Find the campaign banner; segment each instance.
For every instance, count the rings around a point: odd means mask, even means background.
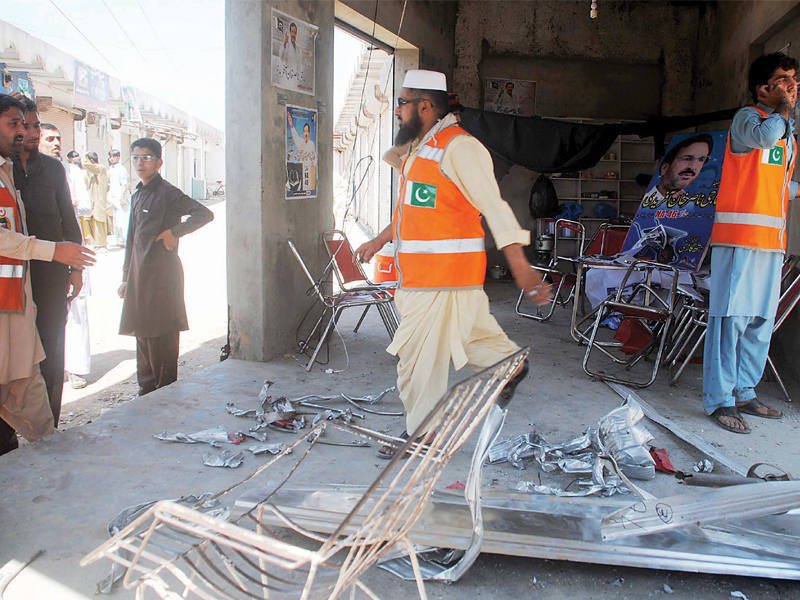
[[[93,112],[101,113],[105,115],[109,115],[110,86],[108,74],[75,59],[74,100],[74,106]]]
[[[696,271],[701,266],[708,247],[715,216],[716,204],[727,140],[727,131],[708,132],[674,135],[641,202],[623,246],[622,253],[633,257],[650,259],[684,270]]]
[[[272,40],[271,45],[271,76],[272,84],[278,87],[307,94],[313,96],[315,92],[315,41],[319,28],[273,8],[271,19]]]
[[[299,198],[317,198],[317,182],[318,158],[316,150],[317,136],[317,110],[294,106],[286,106],[286,199]]]

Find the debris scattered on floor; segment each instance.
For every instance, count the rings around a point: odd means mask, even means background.
[[[287,448],[287,445],[283,443],[272,443],[268,444],[259,444],[251,446],[247,449],[255,455],[260,455],[268,453],[276,455],[283,451]]]
[[[660,448],[650,447],[649,451],[655,462],[655,471],[661,472],[673,475],[677,472],[671,461],[667,451],[665,448]]]
[[[597,429],[588,429],[582,436],[561,444],[551,444],[535,431],[510,440],[500,440],[493,445],[489,453],[489,463],[494,464],[508,462],[519,469],[524,469],[523,458],[534,457],[544,472],[561,471],[565,473],[593,473],[594,485],[599,485],[597,472],[602,477],[602,467],[597,467],[599,455],[609,455],[614,458],[621,471],[630,478],[642,480],[654,479],[655,473],[655,461],[644,445],[654,438],[640,422],[644,415],[640,406],[634,400],[628,400],[599,420]],[[617,487],[617,482],[613,482],[613,487]]]
[[[224,427],[220,425],[215,427],[190,434],[182,433],[169,434],[167,431],[154,435],[155,438],[164,441],[192,444],[199,443],[207,443],[216,448],[220,448],[220,444],[231,442],[230,441]]]
[[[663,586],[663,591],[667,594],[672,594],[674,593],[674,589],[666,583],[664,583]]]
[[[739,591],[732,591],[731,593],[731,597],[738,598],[742,600],[749,600],[749,599],[743,592]]]
[[[244,456],[241,451],[235,453],[229,450],[225,450],[220,454],[216,455],[211,453],[207,453],[203,455],[204,465],[211,467],[236,468],[240,466],[244,460]]]
[[[697,473],[712,473],[714,467],[714,463],[708,459],[704,459],[693,465],[693,470]]]

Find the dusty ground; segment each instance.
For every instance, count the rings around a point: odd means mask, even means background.
[[[85,378],[89,384],[85,389],[75,390],[65,383],[62,403],[63,407],[59,429],[66,429],[91,422],[106,411],[136,397],[138,389],[135,374],[135,339],[117,334],[122,304],[116,292],[121,280],[124,248],[112,248],[109,252],[100,254],[90,274],[92,291],[89,301],[90,330],[92,353],[92,372]],[[179,250],[185,273],[185,294],[190,330],[182,334],[179,364],[179,377],[184,377],[219,362],[220,348],[225,344],[227,313],[225,273],[225,202],[209,204],[216,217],[211,223],[181,240]],[[214,281],[208,279],[210,273],[214,273]]]

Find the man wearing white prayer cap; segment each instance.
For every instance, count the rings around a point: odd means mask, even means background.
[[[402,319],[387,352],[399,356],[397,388],[406,410],[406,432],[414,432],[446,391],[451,359],[457,371],[467,365],[476,370],[486,368],[519,350],[489,312],[489,300],[482,287],[487,270],[481,214],[486,218],[498,248],[502,249],[518,286],[535,302],[547,305],[552,293],[526,259],[522,248],[530,243],[530,233],[520,227],[509,205],[503,200],[494,176],[492,159],[486,147],[459,126],[454,115],[449,113],[446,76],[441,72],[414,69],[406,74],[395,112],[400,124],[395,145],[411,144],[401,166],[400,192],[392,224],[375,238],[357,248],[355,257],[367,262],[390,240],[397,244],[396,264],[400,281],[394,301]],[[527,361],[502,393],[509,398],[527,372]],[[377,454],[382,458],[392,458],[395,449],[385,445]]]

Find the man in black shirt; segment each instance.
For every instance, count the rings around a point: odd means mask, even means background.
[[[23,201],[27,215],[28,233],[38,239],[58,242],[69,241],[80,245],[84,240],[72,204],[69,187],[64,168],[58,160],[39,152],[40,122],[36,103],[25,98],[26,113],[24,119],[26,132],[21,153],[14,161],[14,179]],[[54,418],[54,426],[59,425],[64,377],[64,363],[65,329],[69,302],[79,294],[82,284],[82,270],[54,262],[31,261],[30,266],[33,299],[37,308],[37,328],[47,357],[40,364]]]
[[[117,292],[124,300],[119,334],[136,336],[137,342],[137,374],[140,396],[177,380],[177,366],[179,350],[179,332],[189,330],[184,302],[183,270],[177,251],[179,238],[198,229],[213,219],[213,213],[162,178],[158,172],[162,164],[160,142],[150,138],[141,138],[133,143],[131,159],[134,168],[141,180],[131,200],[132,205],[123,270],[123,282]],[[188,219],[181,223],[182,217],[189,215]]]

